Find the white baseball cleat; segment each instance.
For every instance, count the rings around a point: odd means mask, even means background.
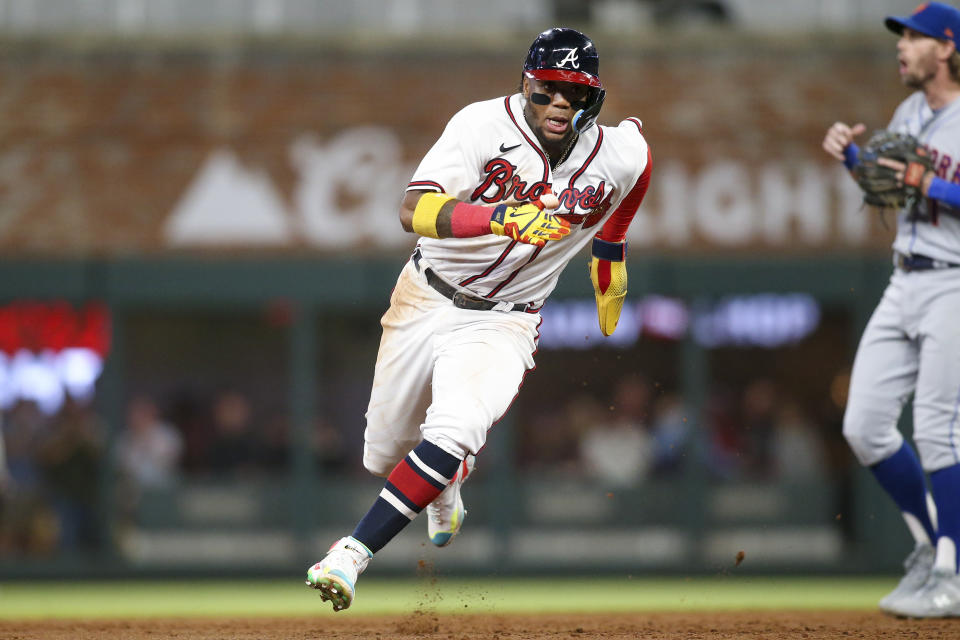
[[[318,590],[323,601],[331,601],[335,612],[349,608],[354,598],[356,581],[360,573],[364,571],[373,555],[362,543],[351,537],[344,537],[333,544],[322,561],[311,566],[307,572],[306,585]]]
[[[933,618],[960,617],[960,577],[955,572],[933,568],[927,581],[920,590],[900,600],[889,612],[900,617],[917,618]]]
[[[896,615],[901,602],[917,593],[928,580],[934,563],[935,551],[931,544],[920,544],[908,555],[903,564],[905,570],[905,574],[893,591],[880,600],[879,607],[881,611]]]
[[[467,512],[462,501],[460,490],[461,486],[473,470],[475,466],[475,456],[468,454],[466,458],[462,461],[454,478],[437,498],[427,506],[428,534],[431,543],[439,547],[443,547],[450,544],[461,528]]]

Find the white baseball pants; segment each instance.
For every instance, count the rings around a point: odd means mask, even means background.
[[[429,286],[410,260],[401,272],[391,298],[391,304],[381,321],[383,330],[366,418],[364,466],[375,475],[387,475],[400,460],[424,438],[461,459],[468,454],[476,455],[485,443],[487,431],[507,410],[517,393],[526,372],[533,368],[540,320],[540,314],[509,311],[461,309]]]

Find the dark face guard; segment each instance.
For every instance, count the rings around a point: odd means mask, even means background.
[[[578,134],[587,129],[594,124],[603,104],[605,97],[605,90],[598,88],[591,88],[587,99],[579,110],[575,114],[572,120],[571,125],[574,132]]]

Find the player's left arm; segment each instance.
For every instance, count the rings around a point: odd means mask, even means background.
[[[956,208],[960,208],[960,184],[953,183],[938,177],[931,171],[924,177],[923,186],[923,192],[928,198],[942,202]]]
[[[605,336],[611,336],[617,325],[622,309],[627,291],[627,272],[625,262],[627,250],[626,236],[627,230],[647,191],[652,170],[652,153],[647,145],[646,164],[637,181],[612,215],[604,224],[593,240],[590,267],[590,275],[595,293],[600,329]]]
[[[937,176],[932,169],[927,169],[918,182],[923,195],[930,199],[942,202],[952,207],[960,208],[960,185],[948,181]],[[905,181],[909,183],[916,182],[916,178],[908,178],[906,164],[881,157],[877,162],[897,171],[897,178],[901,183]]]

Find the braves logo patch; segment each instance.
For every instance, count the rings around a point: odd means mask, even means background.
[[[559,67],[565,67],[569,64],[570,68],[579,69],[580,66],[576,47],[571,49],[567,50],[567,54],[557,63]],[[562,51],[564,49],[558,49],[558,51]]]

